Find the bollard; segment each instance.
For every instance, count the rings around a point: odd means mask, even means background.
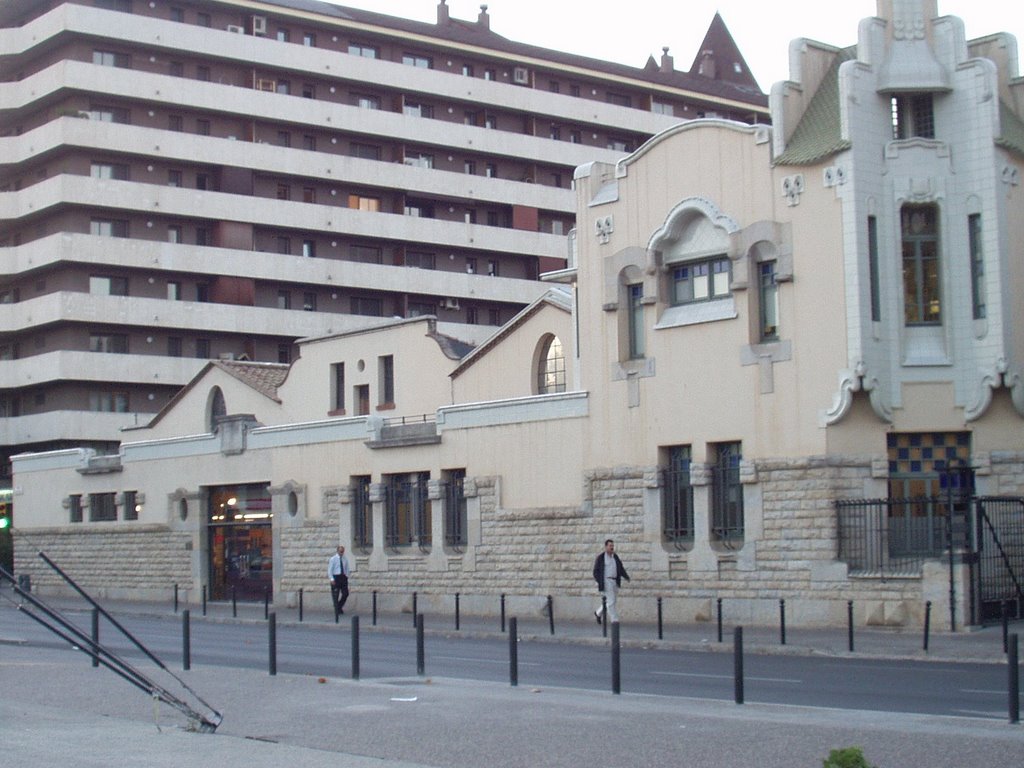
[[[779,599],[780,617],[780,644],[785,646],[786,642],[785,608],[785,599]]]
[[[352,657],[352,680],[358,680],[360,676],[360,660],[359,637],[359,619],[358,615],[354,615],[351,619],[350,623],[352,635],[351,641],[352,645],[351,651]]]
[[[372,596],[372,625],[375,626],[377,625],[377,591],[373,591]]]
[[[99,611],[97,608],[93,608],[92,613],[92,638],[93,646],[91,655],[92,659],[92,667],[97,668],[99,665],[99,656],[97,648],[99,641]]]
[[[265,586],[264,591],[264,616],[265,620],[269,619],[270,588]]]
[[[190,640],[190,611],[186,608],[182,613],[183,653],[183,670],[188,671],[191,665]]]
[[[608,637],[607,607],[607,599],[605,595],[602,595],[601,602],[601,611],[602,633],[602,637]]]
[[[717,598],[717,639],[719,643],[723,643],[723,621],[722,598]]]
[[[416,658],[417,674],[421,676],[425,675],[425,658],[424,635],[424,624],[422,615],[417,615],[416,628]]]
[[[1015,633],[1008,637],[1008,652],[1009,692],[1009,723],[1014,724],[1019,723],[1019,676],[1018,653],[1018,635]]]
[[[237,594],[236,585],[232,585],[231,589],[232,611],[233,618],[237,618]]]
[[[460,631],[460,596],[458,592],[455,595],[455,627],[456,631]]]
[[[503,592],[500,597],[500,621],[501,631],[503,634],[506,630],[506,596]]]
[[[555,633],[555,629],[553,607],[553,599],[552,595],[547,595],[547,607],[549,623],[550,634],[553,636]]]
[[[177,614],[179,605],[179,586],[176,582],[174,585],[174,613]]]
[[[510,685],[515,688],[518,684],[518,664],[517,645],[518,641],[517,626],[517,618],[513,616],[510,619],[509,625],[510,629],[509,634],[509,663]]]
[[[415,590],[412,595],[412,615],[414,627],[418,626],[417,592]]]
[[[744,704],[744,699],[743,644],[743,629],[741,625],[734,629],[734,698],[736,704]]]
[[[663,614],[662,597],[657,597],[657,619],[658,639],[663,640]]]
[[[205,616],[207,615],[207,586],[204,584],[202,587],[202,615]]]
[[[1001,618],[1002,632],[1003,652],[1005,655],[1008,651],[1008,601],[1001,601]]]
[[[924,631],[923,648],[924,652],[928,651],[929,644],[930,624],[931,607],[932,605],[931,601],[927,601],[926,605],[924,627]]]
[[[848,648],[849,652],[854,652],[854,620],[853,601],[849,599],[848,604]]]
[[[621,693],[621,669],[620,646],[620,625],[617,621],[612,623],[612,635],[611,639],[612,653],[612,692],[617,695]]]
[[[268,651],[269,673],[272,677],[277,674],[277,649],[276,626],[276,612],[268,615]]]
[[[303,620],[303,588],[300,587],[298,591],[298,619],[301,624]]]

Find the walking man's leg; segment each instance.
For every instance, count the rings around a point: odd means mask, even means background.
[[[608,622],[614,623],[619,621],[616,605],[617,592],[618,588],[614,578],[607,578],[605,582],[605,592],[608,615]]]

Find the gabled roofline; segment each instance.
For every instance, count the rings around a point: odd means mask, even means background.
[[[537,298],[465,357],[462,361],[449,375],[450,379],[455,379],[495,347],[504,339],[521,326],[531,317],[539,312],[543,306],[549,305],[568,313],[572,312],[572,299],[567,290],[559,287],[553,287]]]

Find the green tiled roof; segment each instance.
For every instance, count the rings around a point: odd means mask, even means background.
[[[784,152],[773,161],[777,165],[807,165],[815,163],[839,151],[849,148],[850,142],[841,137],[841,125],[838,72],[840,65],[856,57],[856,45],[837,52],[835,59],[812,98],[791,137]]]
[[[996,140],[996,144],[1017,154],[1024,155],[1024,123],[1004,101],[1000,100],[1000,124],[1001,130],[1000,135]]]

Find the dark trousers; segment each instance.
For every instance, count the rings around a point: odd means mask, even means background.
[[[348,577],[343,575],[338,575],[333,580],[331,586],[332,599],[339,610],[342,610],[349,596]]]

